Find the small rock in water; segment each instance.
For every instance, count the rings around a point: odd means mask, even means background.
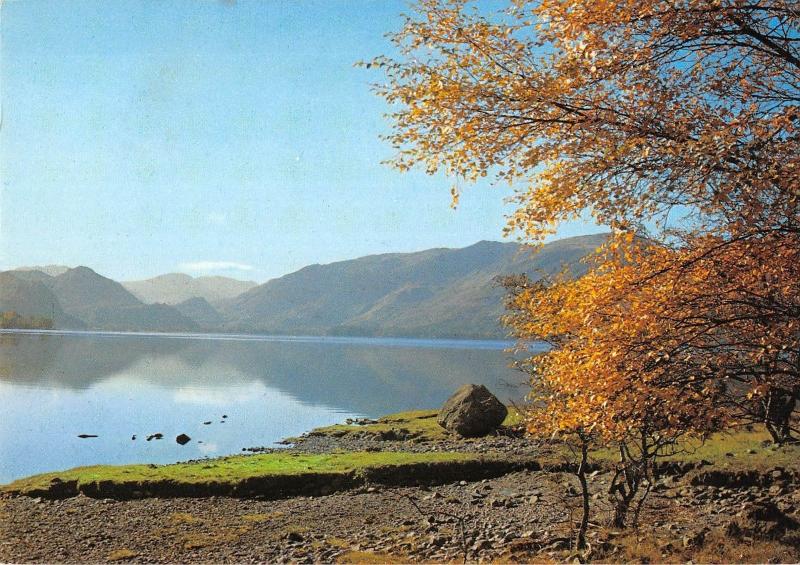
[[[187,443],[191,441],[191,438],[187,435],[182,433],[176,437],[176,442],[181,445],[185,445]]]
[[[211,421],[206,421],[202,423],[204,424],[202,425],[209,425],[213,422]]]
[[[222,418],[225,419],[229,416],[226,415],[222,415]]]
[[[80,434],[76,437],[83,439],[90,438],[97,438],[98,436],[99,435],[89,434]]]
[[[137,436],[135,434],[134,435],[133,434],[131,438],[132,442],[134,440],[136,440]]]
[[[153,439],[159,440],[163,438],[163,434],[161,433],[156,433],[147,436],[146,441],[150,441]]]

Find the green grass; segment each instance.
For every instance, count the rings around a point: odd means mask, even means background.
[[[750,430],[742,428],[728,433],[715,434],[705,442],[688,440],[684,442],[684,452],[675,454],[666,459],[694,462],[708,461],[719,467],[725,468],[762,470],[778,466],[797,468],[800,464],[800,447],[796,444],[780,447],[763,444],[770,441],[770,435],[760,426]]]
[[[762,425],[748,429],[742,428],[726,433],[715,434],[705,442],[689,439],[683,441],[680,452],[661,459],[662,461],[693,462],[708,461],[720,468],[761,470],[779,466],[793,468],[800,468],[800,445],[788,445],[783,447],[763,446],[771,438]],[[431,441],[458,438],[439,426],[436,420],[438,410],[417,410],[388,415],[378,419],[376,424],[360,425],[349,425],[341,424],[315,429],[311,433],[317,435],[342,436],[364,433],[376,435],[393,430],[404,430],[423,441]],[[548,462],[555,463],[562,462],[569,453],[552,444],[538,454],[543,464]],[[592,458],[600,464],[616,462],[618,452],[608,449],[597,449],[592,452]],[[515,408],[509,408],[509,415],[502,425],[511,427],[522,422],[522,416]]]
[[[0,492],[12,492],[23,493],[36,490],[47,490],[55,478],[64,482],[77,481],[78,485],[108,481],[115,483],[141,483],[167,481],[192,484],[201,484],[210,482],[233,485],[250,478],[285,476],[299,476],[313,474],[347,474],[365,469],[409,465],[424,463],[441,463],[465,461],[477,459],[476,455],[461,453],[353,452],[318,454],[273,453],[256,455],[234,456],[205,461],[156,466],[152,465],[96,466],[80,467],[64,471],[47,473],[25,478],[0,487]]]
[[[42,474],[18,480],[7,485],[0,485],[0,492],[37,495],[53,491],[60,483],[75,483],[80,491],[81,485],[121,485],[134,490],[156,484],[195,485],[212,490],[202,485],[213,485],[216,490],[236,487],[249,479],[292,479],[294,485],[323,476],[324,482],[337,476],[364,479],[363,473],[379,470],[401,473],[403,468],[421,464],[440,464],[463,463],[471,465],[486,458],[480,454],[457,452],[340,452],[325,454],[306,454],[288,451],[277,453],[231,456],[212,460],[164,465],[89,466]],[[760,427],[713,435],[707,442],[685,440],[683,451],[661,460],[688,462],[710,461],[716,468],[736,470],[744,469],[763,470],[778,466],[800,469],[800,445],[791,445],[778,448],[764,445],[769,436]],[[435,410],[421,410],[388,415],[369,425],[337,425],[313,430],[315,434],[338,436],[359,433],[378,434],[389,431],[403,430],[424,441],[455,438],[437,424]],[[542,447],[536,457],[543,466],[550,462],[559,463],[569,458],[567,452],[555,444]],[[593,451],[593,459],[601,464],[612,463],[617,455],[607,448]],[[520,414],[512,409],[503,425],[512,426],[521,421]]]
[[[432,441],[446,439],[452,439],[456,437],[440,426],[437,422],[438,410],[417,410],[392,414],[379,418],[375,424],[359,425],[355,424],[351,425],[341,424],[318,428],[311,431],[310,435],[339,437],[365,433],[372,435],[379,435],[387,432],[403,430],[408,434],[421,441]],[[513,426],[521,422],[521,416],[517,410],[509,407],[509,413],[504,422],[503,426]],[[289,438],[289,441],[298,438]]]
[[[762,426],[754,426],[749,429],[742,428],[723,433],[714,434],[704,442],[697,439],[687,438],[680,443],[680,449],[674,454],[660,458],[660,461],[667,461],[696,463],[706,461],[721,469],[740,470],[754,470],[759,471],[779,467],[800,469],[800,445],[794,444],[779,447],[769,444],[770,436]],[[592,458],[599,463],[615,461],[617,457],[617,451],[609,449],[597,449],[592,452]]]

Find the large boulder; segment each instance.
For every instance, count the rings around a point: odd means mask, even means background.
[[[484,385],[467,384],[458,389],[445,403],[440,410],[437,420],[439,424],[446,429],[465,437],[476,437],[485,435],[491,432],[501,425],[508,413],[507,409]]]

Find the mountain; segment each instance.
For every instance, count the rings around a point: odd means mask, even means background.
[[[201,297],[192,297],[176,305],[175,308],[182,314],[193,321],[199,326],[204,329],[217,329],[223,324],[224,320],[222,315],[205,299]]]
[[[90,329],[132,331],[192,331],[198,329],[198,325],[171,306],[144,304],[117,282],[102,276],[87,267],[78,267],[69,270],[44,282],[52,292],[65,312],[85,323]]]
[[[29,272],[34,271],[42,273],[52,277],[62,274],[70,269],[70,267],[62,265],[45,265],[43,266],[25,266],[14,269],[14,271],[24,271]]]
[[[544,273],[553,274],[566,267],[577,277],[587,269],[579,260],[593,251],[606,240],[607,235],[599,234],[559,240],[546,245],[534,255],[529,248],[517,244],[484,241],[462,249],[434,249],[413,253],[375,255],[326,265],[313,265],[258,286],[220,305],[229,330],[287,334],[440,337],[504,337],[505,331],[497,322],[503,311],[502,291],[493,281],[499,275],[525,273],[535,279]]]
[[[55,327],[86,327],[99,330],[158,331],[232,331],[273,334],[426,337],[501,338],[507,334],[498,321],[503,312],[503,291],[495,282],[496,276],[525,273],[534,278],[566,269],[578,277],[588,268],[580,261],[607,240],[605,233],[564,239],[547,244],[536,253],[519,244],[483,241],[462,249],[437,248],[418,252],[375,255],[323,265],[312,265],[257,286],[250,282],[218,277],[201,277],[173,274],[122,284],[102,276],[87,267],[77,267],[52,276],[37,270],[0,272],[0,308],[28,315],[55,317]],[[146,304],[142,301],[158,300],[166,303]]]
[[[117,282],[100,275],[88,267],[79,266],[50,279],[49,286],[65,310],[79,317],[90,315],[91,311],[101,308],[122,308],[140,305],[140,301]]]
[[[193,332],[201,330],[200,326],[179,312],[175,307],[164,304],[140,304],[135,306],[118,308],[99,308],[93,311],[87,322],[92,329],[128,331],[175,332]]]
[[[226,277],[216,276],[192,277],[188,275],[179,273],[171,273],[144,280],[122,282],[123,286],[140,300],[146,303],[162,303],[176,305],[189,299],[197,297],[202,298],[211,303],[232,298],[256,286],[255,281],[243,281]]]
[[[79,329],[86,327],[84,323],[72,316],[65,313],[58,300],[50,289],[40,280],[33,278],[28,278],[29,271],[20,271],[21,276],[15,271],[0,272],[0,312],[14,311],[24,316],[34,316],[52,319],[56,327]],[[44,273],[40,273],[43,277],[52,278]]]
[[[32,282],[39,282],[47,284],[53,277],[40,270],[15,269],[6,273],[14,276],[15,278]]]

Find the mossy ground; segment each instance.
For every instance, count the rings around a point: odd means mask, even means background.
[[[707,461],[722,468],[762,470],[777,467],[800,467],[800,444],[791,444],[780,447],[771,444],[770,436],[762,426],[750,426],[735,429],[729,432],[714,434],[705,441],[688,438],[682,441],[680,448],[675,454],[663,458],[664,461],[687,462],[692,463]],[[457,438],[439,426],[436,420],[437,410],[417,410],[392,414],[379,418],[375,424],[340,424],[313,429],[310,434],[319,436],[342,437],[364,433],[377,436],[387,432],[404,430],[414,437],[425,441],[452,440]],[[543,463],[557,463],[569,458],[569,451],[558,449],[558,444],[551,444],[539,454]],[[592,457],[598,464],[616,460],[617,452],[607,449],[594,449]],[[509,414],[502,426],[511,427],[522,424],[522,415],[514,408],[509,408]]]
[[[207,482],[226,484],[235,484],[246,479],[273,476],[301,476],[305,474],[347,474],[365,469],[409,465],[424,463],[442,463],[475,460],[477,455],[463,453],[349,452],[325,454],[304,454],[288,452],[226,457],[214,460],[164,465],[148,465],[98,466],[82,467],[28,477],[0,487],[0,491],[22,493],[38,490],[46,490],[55,478],[63,482],[76,481],[80,484],[108,481],[115,483],[142,483],[168,480],[180,483],[201,484]]]
[[[409,435],[421,440],[430,441],[453,439],[455,436],[440,426],[437,421],[438,410],[416,410],[392,414],[379,418],[376,423],[363,425],[355,424],[339,424],[313,429],[309,435],[340,437],[359,434],[379,435],[387,432],[403,430]],[[514,408],[509,408],[509,413],[502,425],[506,427],[511,427],[521,423],[521,414]],[[296,438],[289,438],[289,441]]]
[[[460,452],[457,448],[447,452],[349,451],[320,454],[310,454],[291,451],[253,455],[233,456],[211,460],[163,465],[90,466],[32,476],[0,487],[0,492],[26,493],[47,490],[55,479],[65,482],[76,481],[78,485],[103,482],[132,484],[165,481],[181,484],[200,485],[210,483],[233,486],[248,479],[264,477],[297,477],[314,474],[346,475],[369,469],[398,467],[398,471],[405,465],[440,463],[475,462],[481,458],[479,454]],[[800,445],[795,444],[779,447],[769,445],[769,435],[760,427],[749,427],[713,436],[704,442],[686,439],[679,452],[663,459],[679,462],[693,462],[708,461],[718,468],[734,470],[764,470],[776,467],[800,469]],[[313,430],[311,434],[341,437],[351,434],[381,435],[386,432],[402,430],[424,441],[459,440],[437,424],[435,410],[420,410],[387,415],[370,424],[335,425]],[[537,456],[542,465],[570,461],[570,453],[556,444],[543,446]],[[592,451],[592,459],[602,465],[616,460],[616,453],[606,448]],[[521,423],[521,414],[512,408],[503,425],[510,427]]]
[[[684,451],[671,456],[670,459],[685,461],[708,461],[720,468],[764,470],[776,467],[800,468],[800,444],[789,444],[782,446],[773,445],[769,435],[761,425],[753,427],[737,429],[727,433],[715,434],[705,442],[686,440]]]
[[[713,464],[715,468],[731,470],[749,470],[762,471],[778,467],[800,469],[800,444],[789,444],[782,446],[773,445],[769,435],[763,426],[750,426],[736,429],[723,433],[718,433],[705,440],[687,438],[682,441],[674,454],[662,457],[661,461],[696,463],[703,461]],[[597,449],[591,455],[595,461],[602,463],[617,460],[617,451],[606,449]]]

